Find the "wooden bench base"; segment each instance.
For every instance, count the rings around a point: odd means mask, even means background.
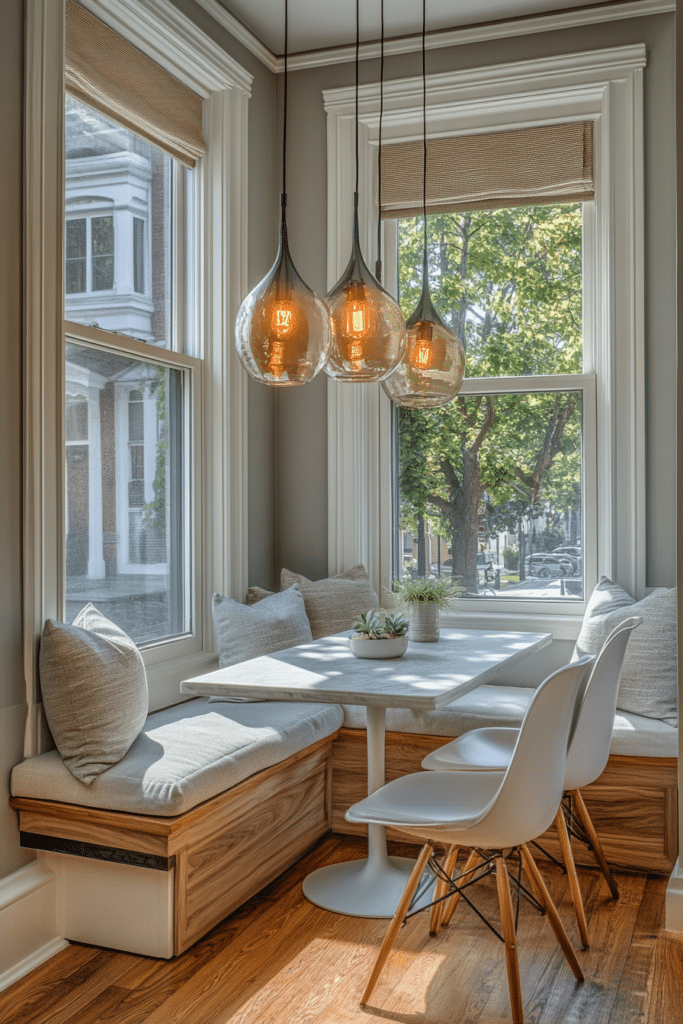
[[[10,803],[19,813],[22,846],[40,851],[58,877],[60,927],[65,938],[157,957],[170,957],[182,952],[294,862],[328,830],[357,835],[365,830],[345,821],[345,810],[366,795],[366,733],[361,730],[343,730],[175,818],[132,814],[27,798],[12,798]],[[610,863],[623,868],[669,875],[677,855],[677,759],[612,757],[599,780],[582,792]],[[386,780],[419,770],[424,756],[447,741],[442,737],[389,733],[386,737]],[[560,850],[553,830],[540,840],[553,856]],[[593,864],[590,853],[575,843],[575,855],[578,863]]]
[[[11,798],[10,803],[19,813],[22,846],[40,850],[57,874],[62,932],[64,938],[161,957],[179,954],[291,865],[331,827],[330,770],[333,737],[328,737],[281,763],[261,771],[233,788],[174,818],[138,815],[25,798]]]
[[[670,874],[677,856],[678,842],[677,817],[677,760],[673,758],[628,757],[612,755],[600,779],[581,791],[610,863],[621,868],[664,874]],[[334,745],[332,783],[333,800],[332,831],[344,834],[362,834],[365,827],[347,822],[344,815],[347,808],[367,795],[366,746],[365,731],[342,728]],[[386,733],[386,781],[421,770],[421,762],[426,754],[448,742],[447,738],[400,733]],[[559,845],[552,828],[539,842],[554,856],[559,856]],[[591,865],[595,863],[590,852],[580,844],[574,843],[576,863]],[[391,838],[406,838],[390,830]]]

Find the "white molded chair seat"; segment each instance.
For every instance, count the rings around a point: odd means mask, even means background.
[[[529,876],[534,894],[544,912],[578,981],[584,979],[581,969],[527,845],[547,829],[556,815],[562,796],[570,731],[594,658],[588,655],[550,675],[537,690],[522,723],[508,768],[503,772],[418,772],[392,781],[350,808],[346,814],[347,821],[388,825],[409,836],[427,839],[389,928],[362,999],[366,1004],[404,919],[436,843],[446,842],[450,846],[437,879],[431,931],[437,930],[443,901],[450,892],[458,896],[457,876],[452,877],[460,846],[474,848],[464,873],[469,874],[473,856],[483,860],[486,850],[494,862],[503,929],[514,1024],[523,1024],[515,934],[506,862],[517,850]]]
[[[613,896],[618,897],[617,888],[579,790],[597,779],[604,770],[609,756],[619,683],[626,649],[631,632],[643,621],[641,617],[632,617],[625,620],[614,629],[605,642],[586,685],[571,738],[564,781],[564,792],[570,796],[582,832],[573,829],[573,834],[585,840],[593,851]],[[489,727],[471,730],[427,755],[422,762],[422,768],[433,771],[492,773],[496,776],[509,765],[519,734],[519,728]],[[569,879],[580,933],[584,947],[589,945],[586,921],[569,839],[561,812],[556,822]]]

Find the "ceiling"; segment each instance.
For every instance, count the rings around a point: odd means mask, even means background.
[[[344,46],[355,43],[355,0],[289,0],[289,53],[296,53]],[[544,14],[583,7],[600,6],[595,0],[456,0],[430,0],[427,4],[427,31],[431,32],[490,22]],[[282,54],[284,47],[284,0],[220,0],[222,7],[235,17],[273,53]],[[418,0],[385,0],[385,35],[387,39],[420,33],[422,25],[422,3]],[[380,39],[380,0],[360,0],[360,42]]]

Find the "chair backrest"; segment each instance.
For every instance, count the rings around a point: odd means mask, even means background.
[[[510,762],[500,787],[486,812],[486,830],[491,838],[490,846],[512,846],[531,841],[541,835],[551,824],[558,810],[564,787],[569,736],[576,707],[582,696],[585,684],[595,660],[593,655],[586,656],[552,673],[537,689],[525,715]]]
[[[630,617],[618,625],[607,638],[597,658],[585,689],[570,743],[565,780],[565,789],[570,790],[578,789],[595,781],[605,768],[609,754],[620,679],[627,645],[632,631],[643,622],[642,617]]]

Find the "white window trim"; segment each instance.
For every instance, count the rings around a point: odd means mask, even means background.
[[[247,284],[247,108],[252,77],[187,18],[163,0],[83,0],[83,5],[202,97],[207,155],[197,163],[198,237],[197,335],[202,340],[205,375],[204,414],[196,438],[204,459],[195,512],[201,541],[196,553],[202,567],[197,612],[200,652],[177,659],[170,644],[146,655],[152,709],[179,700],[179,680],[215,660],[208,603],[212,588],[241,599],[247,587],[247,383],[231,340],[232,325]],[[28,708],[25,755],[43,750],[44,726],[37,674],[37,643],[46,617],[61,617],[64,567],[64,333],[63,310],[64,180],[64,72],[64,4],[56,0],[27,0],[26,40],[24,322],[25,326],[24,495],[24,658]]]
[[[434,137],[590,118],[594,121],[596,196],[585,217],[596,219],[586,227],[596,241],[584,258],[584,289],[586,309],[595,313],[584,324],[595,361],[584,370],[597,376],[597,548],[586,586],[588,593],[600,574],[608,575],[639,600],[646,591],[643,155],[643,70],[646,64],[646,47],[641,44],[429,76],[427,81],[428,135]],[[341,385],[332,379],[328,383],[329,572],[339,572],[362,561],[381,595],[391,582],[391,403],[379,385]],[[331,288],[343,272],[351,246],[351,201],[354,166],[354,88],[346,87],[323,92],[328,121],[328,283]],[[359,93],[360,205],[361,239],[368,266],[375,260],[376,206],[376,150],[379,120],[379,84],[362,86]],[[422,137],[422,79],[414,78],[384,83],[383,142],[397,142]],[[457,621],[470,625],[503,624],[552,629],[556,638],[576,638],[584,604],[571,609],[565,605],[544,615],[506,608],[500,615],[480,605],[466,614],[461,601]]]

